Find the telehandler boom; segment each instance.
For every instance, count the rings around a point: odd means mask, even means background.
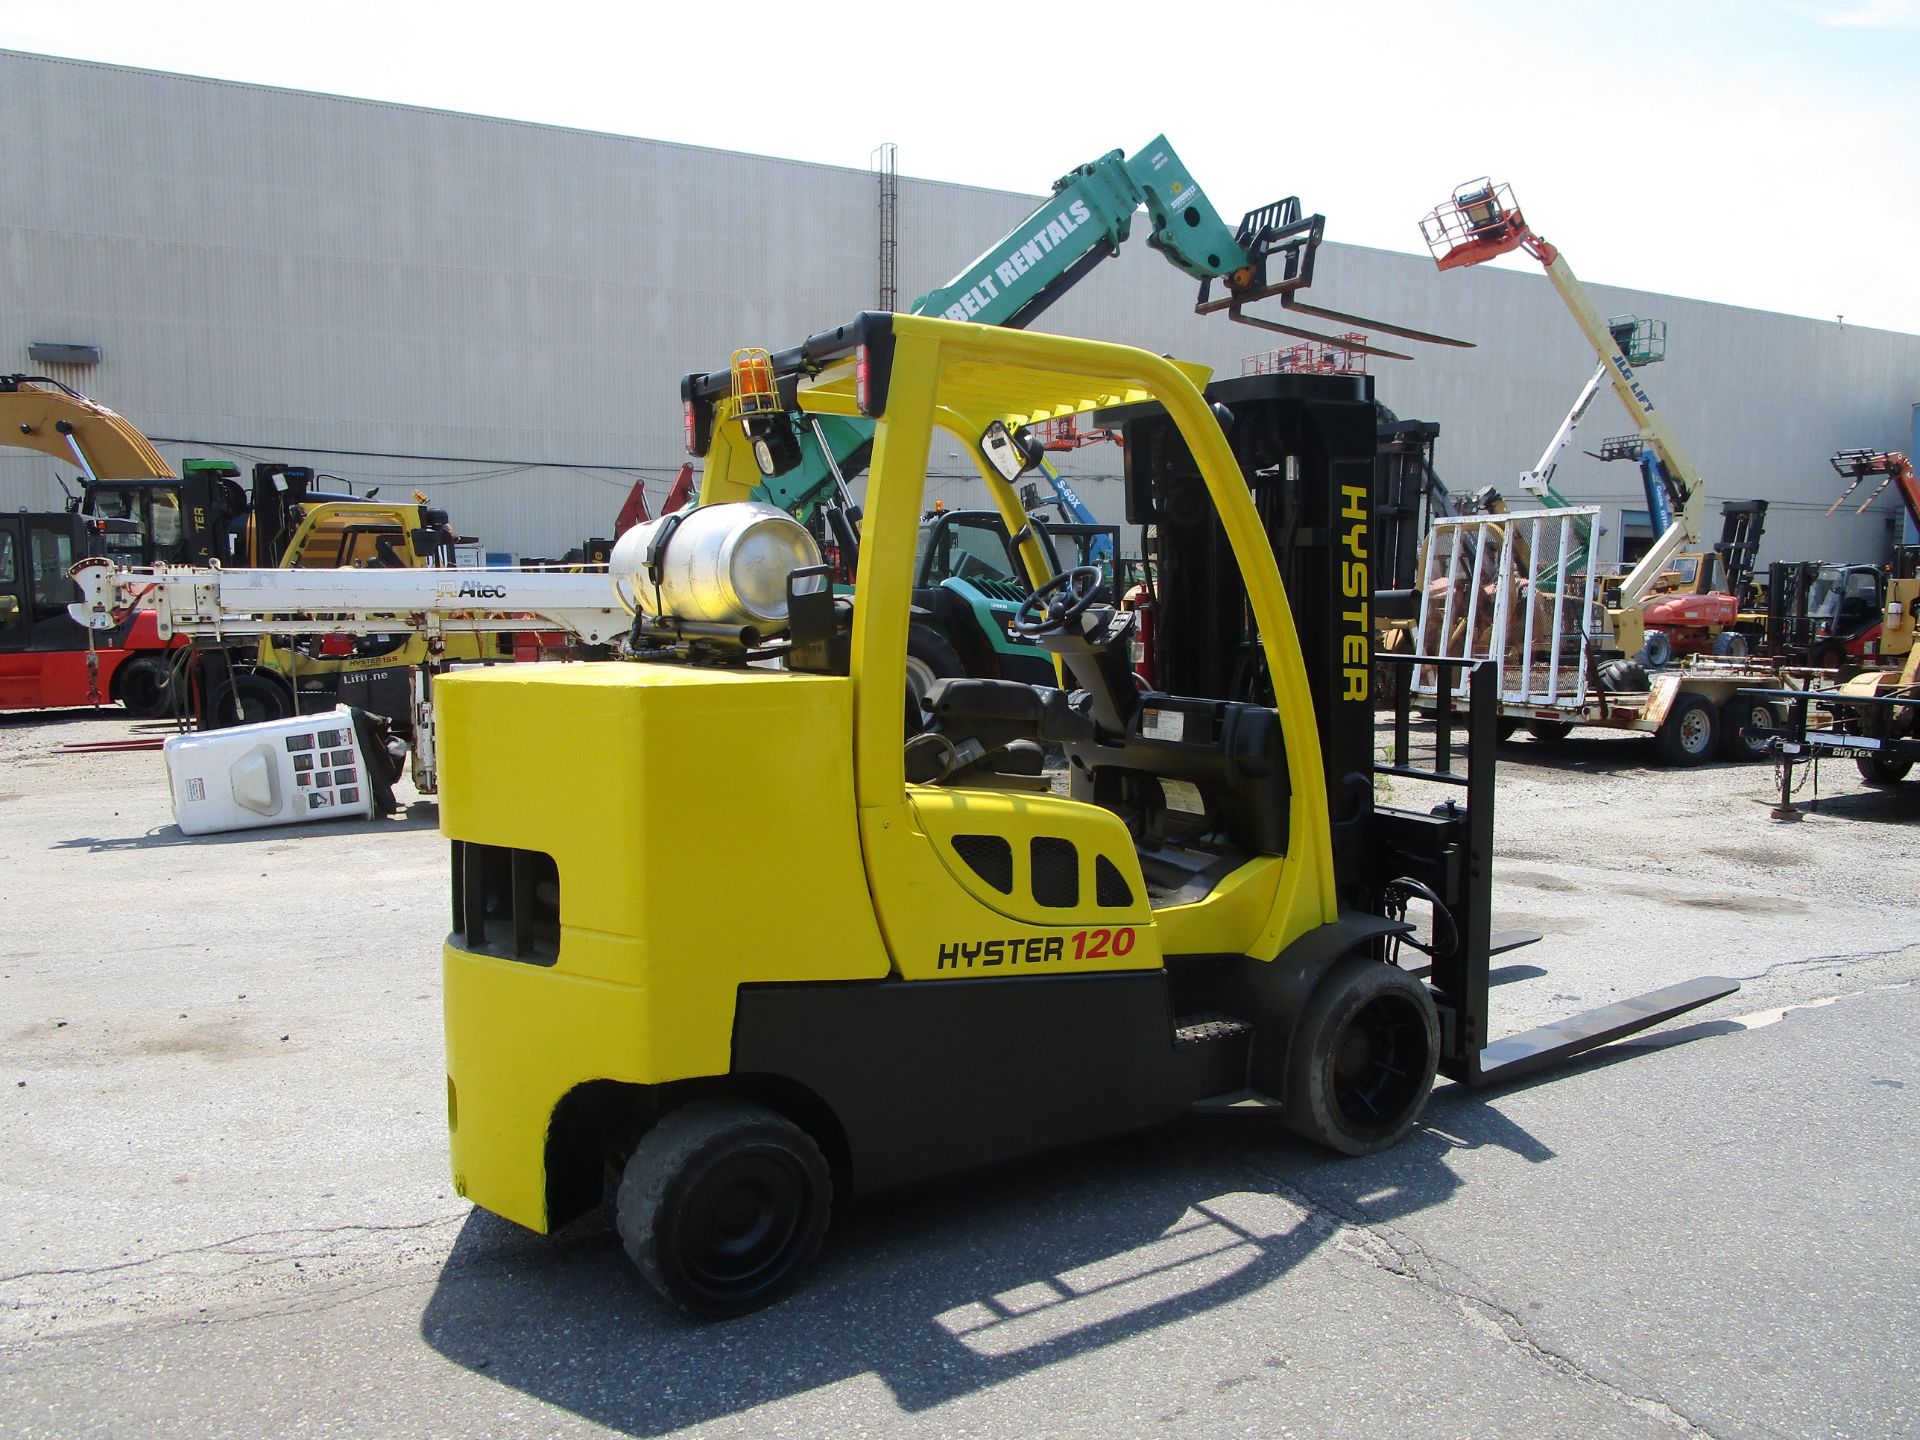
[[[449,1121],[455,1189],[493,1212],[543,1232],[595,1203],[612,1173],[622,1243],[654,1286],[696,1316],[725,1317],[764,1306],[794,1283],[819,1248],[833,1202],[1202,1112],[1277,1121],[1342,1153],[1371,1153],[1408,1133],[1438,1071],[1470,1084],[1530,1071],[1730,993],[1736,981],[1699,979],[1503,1040],[1488,1035],[1488,980],[1489,934],[1493,723],[1489,670],[1477,668],[1463,776],[1448,714],[1430,768],[1402,749],[1388,772],[1468,799],[1404,810],[1375,804],[1368,571],[1376,431],[1368,377],[1266,377],[1203,390],[1205,372],[1133,348],[937,319],[870,313],[784,352],[744,352],[808,414],[863,417],[876,429],[855,595],[833,595],[824,564],[785,573],[785,668],[737,624],[737,591],[774,589],[771,579],[679,586],[740,549],[733,536],[799,522],[748,499],[760,479],[730,371],[690,375],[682,386],[708,448],[704,541],[653,532],[634,662],[469,671],[441,682],[442,828],[452,841],[452,931],[444,950]],[[908,736],[902,711],[915,549],[930,444],[964,443],[1011,534],[1025,523],[1014,484],[1029,462],[1006,437],[1037,419],[1098,410],[1126,426],[1131,519],[1165,515],[1162,586],[1177,635],[1208,622],[1221,632],[1183,694],[1139,689],[1129,661],[1132,615],[1104,602],[1091,566],[1042,578],[1014,623],[1063,662],[1073,688],[959,677],[931,687],[924,731]],[[1272,526],[1296,522],[1321,543],[1290,547],[1299,593],[1282,582]],[[1037,771],[1047,744],[1066,754],[1067,795]]]

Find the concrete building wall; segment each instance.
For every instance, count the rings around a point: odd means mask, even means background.
[[[10,141],[0,198],[0,370],[29,369],[29,341],[82,341],[104,347],[101,366],[52,373],[126,414],[168,455],[302,460],[365,485],[424,490],[494,549],[549,555],[604,532],[635,476],[659,500],[683,458],[676,382],[684,370],[717,366],[737,344],[783,346],[876,303],[877,191],[873,174],[635,139],[0,52],[0,115]],[[1920,337],[1594,285],[1598,306],[1667,320],[1670,358],[1646,382],[1710,483],[1709,540],[1717,534],[1720,499],[1771,500],[1766,556],[1880,557],[1887,552],[1895,511],[1887,499],[1865,517],[1823,515],[1838,486],[1825,460],[1839,446],[1900,447],[1920,385]],[[1477,341],[1472,351],[1404,344],[1414,362],[1374,361],[1380,399],[1402,415],[1441,423],[1437,467],[1457,491],[1492,483],[1512,495],[1594,364],[1572,321],[1536,266],[1437,273],[1425,257],[1328,243],[1310,301]],[[1137,240],[1043,318],[1041,329],[1126,341],[1238,373],[1243,357],[1289,341],[1191,312],[1194,286]],[[1035,196],[901,178],[898,228],[900,304],[948,278],[1033,207]],[[1605,504],[1616,544],[1622,511],[1641,508],[1635,472],[1572,455],[1560,483],[1575,500]],[[41,507],[57,502],[56,466],[23,452],[0,450],[0,503]],[[1121,519],[1120,454],[1097,446],[1064,465],[1102,516]],[[935,495],[953,506],[982,498],[960,446],[934,448]],[[1579,437],[1586,446],[1631,428],[1621,410],[1602,396]],[[1340,196],[1306,196],[1338,236]],[[1026,155],[1008,157],[1009,181],[1039,181]],[[1416,217],[1442,196],[1407,195],[1409,245]]]

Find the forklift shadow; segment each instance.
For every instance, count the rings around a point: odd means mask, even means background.
[[[177,847],[216,846],[348,836],[387,835],[398,831],[435,830],[438,825],[438,805],[430,800],[414,800],[392,814],[347,822],[271,826],[213,834],[188,836],[174,824],[160,826],[138,835],[123,837],[77,837],[56,842],[52,848],[59,850],[77,850],[92,854]]]
[[[1484,1103],[1455,1107],[1390,1150],[1361,1160],[1339,1159],[1254,1122],[1211,1118],[857,1206],[838,1216],[810,1280],[795,1295],[761,1313],[713,1327],[684,1320],[644,1285],[603,1212],[556,1237],[534,1241],[509,1223],[477,1210],[466,1221],[421,1318],[422,1338],[450,1361],[629,1436],[657,1436],[849,1381],[876,1379],[911,1414],[1236,1303],[1289,1279],[1346,1229],[1385,1224],[1446,1203],[1462,1185],[1450,1162],[1458,1150],[1498,1146],[1538,1164],[1553,1153]],[[1339,1265],[1350,1259],[1343,1246],[1317,1262]],[[1295,1336],[1295,1350],[1319,1343]]]

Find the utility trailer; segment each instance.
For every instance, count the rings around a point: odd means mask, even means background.
[[[1742,698],[1742,691],[1779,685],[1779,673],[1739,658],[1694,657],[1686,664],[1650,673],[1638,663],[1616,659],[1599,664],[1594,642],[1604,626],[1603,578],[1595,573],[1591,548],[1583,538],[1598,528],[1597,506],[1433,519],[1417,599],[1415,635],[1420,660],[1412,666],[1410,683],[1415,709],[1431,713],[1444,689],[1464,699],[1464,662],[1490,661],[1497,673],[1497,711],[1503,738],[1523,725],[1539,739],[1560,739],[1578,725],[1651,734],[1663,762],[1681,766],[1705,763],[1717,755],[1742,761],[1760,758],[1778,718],[1770,699]]]
[[[1920,694],[1911,686],[1891,693],[1839,690],[1742,690],[1748,703],[1769,705],[1784,713],[1777,726],[1760,738],[1778,761],[1779,797],[1772,813],[1775,819],[1798,820],[1803,808],[1794,804],[1796,766],[1816,766],[1820,759],[1852,759],[1866,783],[1878,787],[1894,786],[1907,777],[1920,757]]]

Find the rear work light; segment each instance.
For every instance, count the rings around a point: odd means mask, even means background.
[[[742,416],[780,409],[771,357],[766,350],[758,348],[744,348],[733,352],[730,364],[732,391],[736,415]]]

